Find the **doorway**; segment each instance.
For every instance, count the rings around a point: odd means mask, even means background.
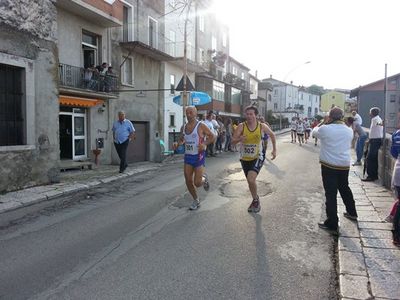
[[[81,160],[87,158],[87,140],[86,109],[82,108],[62,107],[60,109],[59,121],[60,137],[60,159],[64,159]]]
[[[129,163],[147,161],[148,159],[148,142],[149,126],[148,122],[143,122],[131,121],[134,125],[136,136],[135,141],[129,143],[127,151],[127,162]]]

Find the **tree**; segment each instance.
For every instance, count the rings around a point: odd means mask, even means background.
[[[307,89],[308,92],[314,94],[321,95],[325,93],[325,89],[321,86],[319,86],[314,84],[314,85],[309,86]]]

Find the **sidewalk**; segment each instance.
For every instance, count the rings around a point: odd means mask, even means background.
[[[384,221],[394,203],[394,199],[390,191],[381,186],[379,182],[362,182],[362,166],[351,167],[349,181],[356,203],[358,214],[358,222],[353,222],[343,217],[344,207],[343,203],[338,198],[338,212],[340,220],[340,231],[338,242],[339,282],[341,299],[400,299],[400,248],[393,245],[391,232],[392,224]]]
[[[183,155],[177,155],[168,158],[162,163],[158,163],[146,162],[131,164],[124,173],[118,173],[119,167],[116,165],[104,165],[96,166],[91,170],[72,170],[60,173],[60,183],[37,186],[0,195],[0,227],[6,226],[11,222],[21,218],[28,214],[57,204],[57,200],[61,201],[67,197],[82,192],[88,191],[93,188],[145,172],[156,170],[162,166],[171,163],[175,163],[179,161],[183,161]]]

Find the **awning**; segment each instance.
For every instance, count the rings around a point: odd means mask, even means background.
[[[101,104],[105,103],[104,102],[103,100],[87,98],[76,97],[61,95],[63,96],[59,96],[59,101],[60,105],[72,106],[83,107],[92,107]]]

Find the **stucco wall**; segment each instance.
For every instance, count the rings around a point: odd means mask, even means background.
[[[163,91],[145,91],[142,97],[137,95],[140,93],[136,91],[129,92],[120,92],[118,99],[109,100],[111,115],[110,126],[112,126],[112,122],[116,120],[118,111],[122,110],[125,111],[127,118],[133,121],[148,122],[149,128],[147,139],[149,152],[148,154],[149,160],[153,161],[157,160],[157,156],[159,155],[158,140],[163,131],[163,122],[164,104]],[[164,88],[164,72],[161,66],[161,62],[151,59],[150,57],[141,55],[136,53],[131,54],[134,60],[134,85],[136,90],[141,89],[145,90],[154,89],[159,89]],[[115,47],[113,53],[113,64],[118,66],[122,64],[122,51],[120,47]],[[117,154],[113,148],[112,153],[112,163],[120,163]],[[132,89],[132,86],[122,86],[121,89]],[[158,137],[155,136],[158,132]],[[112,143],[112,138],[109,142]]]
[[[29,0],[13,1],[0,1],[0,63],[24,68],[25,78],[23,82],[25,89],[24,97],[26,101],[26,108],[27,113],[24,126],[27,132],[26,144],[14,146],[0,146],[0,192],[14,190],[29,186],[58,181],[59,142],[58,131],[58,110],[57,67],[58,63],[56,41],[56,12],[53,1],[41,1],[40,4]]]

